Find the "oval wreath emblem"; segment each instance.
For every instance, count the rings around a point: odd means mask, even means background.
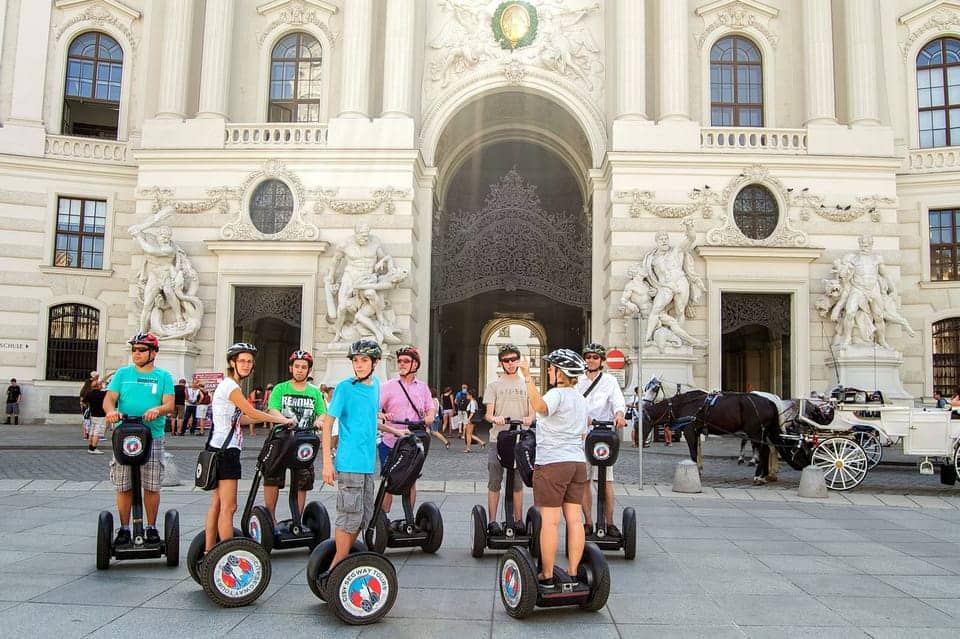
[[[526,46],[532,43],[536,39],[538,24],[538,17],[536,8],[528,2],[520,0],[502,2],[494,12],[491,23],[494,36],[502,48],[512,50]]]

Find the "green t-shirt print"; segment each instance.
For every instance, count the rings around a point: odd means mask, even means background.
[[[309,384],[302,390],[296,390],[289,380],[276,385],[271,393],[267,409],[276,410],[282,413],[290,412],[298,419],[297,429],[312,429],[317,416],[326,413],[326,406],[321,392],[315,387]]]

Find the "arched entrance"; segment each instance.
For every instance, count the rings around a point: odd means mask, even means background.
[[[267,384],[282,381],[289,378],[287,362],[289,354],[300,347],[302,292],[301,287],[237,286],[235,296],[233,340],[253,343],[259,349],[254,371],[245,384],[247,392],[255,387],[265,388]]]
[[[431,382],[439,386],[467,384],[482,388],[491,373],[484,365],[481,333],[496,320],[511,319],[540,326],[544,335],[541,351],[561,347],[580,348],[589,332],[591,296],[592,232],[586,174],[590,164],[589,146],[577,123],[562,108],[542,97],[518,91],[490,95],[465,106],[451,121],[437,145],[438,184],[434,218],[431,281]]]
[[[791,397],[790,358],[790,295],[776,294],[723,293],[721,302],[722,330],[722,390],[745,392],[750,390],[774,393],[782,397]]]

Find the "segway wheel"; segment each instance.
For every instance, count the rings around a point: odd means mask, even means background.
[[[274,525],[273,519],[266,508],[258,505],[253,508],[250,516],[246,523],[246,536],[263,547],[268,555],[272,552],[274,545],[274,537],[273,533]]]
[[[309,547],[311,551],[315,548],[323,541],[330,538],[331,530],[329,514],[324,506],[317,502],[309,502],[306,506],[303,512],[302,521],[305,526],[309,527],[313,534],[313,539]]]
[[[637,524],[635,510],[631,506],[624,509],[622,516],[622,523],[621,534],[624,536],[622,540],[625,559],[630,560],[635,559],[637,542],[636,529]]]
[[[247,538],[239,537],[219,543],[208,553],[201,565],[201,584],[208,597],[215,603],[223,607],[240,607],[248,605],[258,599],[268,587],[271,576],[271,567],[269,555],[262,546]]]
[[[205,533],[202,529],[194,538],[189,546],[186,558],[188,571],[190,575],[197,584],[202,584],[201,577],[201,565],[205,556]],[[244,533],[239,529],[234,527],[234,537],[242,537]]]
[[[472,544],[471,553],[474,558],[482,558],[487,544],[487,517],[485,509],[481,505],[476,505],[472,510],[471,516],[472,524]]]
[[[311,551],[306,570],[306,576],[311,592],[321,600],[326,601],[327,597],[325,591],[320,585],[319,578],[323,573],[328,571],[331,563],[336,553],[336,545],[334,539],[328,539],[323,541]],[[366,551],[365,546],[359,541],[355,541],[351,549],[351,554]]]
[[[443,538],[443,520],[439,509],[433,502],[425,502],[419,507],[415,517],[416,524],[419,528],[428,532],[428,536],[425,542],[421,545],[421,549],[427,553],[435,553],[440,548]]]
[[[372,526],[367,527],[364,532],[364,541],[368,549],[373,552],[380,554],[384,553],[387,547],[389,536],[389,516],[382,512],[375,516],[375,520]]]
[[[538,507],[530,507],[527,512],[525,523],[526,527],[526,531],[530,538],[529,545],[529,551],[534,558],[540,557],[540,534],[542,527],[542,519]]]
[[[501,599],[507,614],[514,618],[521,619],[529,616],[534,610],[538,594],[536,572],[532,558],[527,550],[521,547],[515,546],[508,549],[499,562],[498,571]]]
[[[179,514],[177,510],[172,509],[165,512],[164,527],[164,548],[166,563],[167,567],[177,567],[179,564],[180,541],[179,518]]]
[[[339,619],[348,625],[365,625],[375,623],[391,610],[395,602],[398,589],[398,583],[395,569],[392,563],[383,555],[371,552],[361,552],[352,554],[335,566],[330,573],[327,590],[327,601]]]
[[[610,590],[610,580],[609,567],[603,554],[594,543],[586,543],[582,561],[578,574],[578,578],[585,573],[587,583],[590,587],[590,593],[586,602],[579,605],[581,609],[593,612],[598,611],[606,605]]]
[[[107,511],[100,511],[98,522],[97,543],[96,566],[98,570],[108,570],[112,552],[113,524],[113,517],[111,512]]]

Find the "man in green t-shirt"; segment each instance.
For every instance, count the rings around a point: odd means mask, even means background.
[[[313,363],[312,354],[303,350],[296,350],[289,357],[289,368],[292,378],[274,386],[268,402],[268,412],[282,417],[287,411],[298,419],[297,429],[319,428],[320,418],[327,410],[322,393],[318,389],[307,382]],[[299,507],[301,514],[305,506],[307,492],[314,488],[315,472],[312,465],[308,468],[292,470],[291,490],[297,489]],[[285,470],[274,476],[264,476],[264,502],[274,521],[277,522],[276,509],[280,489],[285,486]]]
[[[174,386],[172,374],[153,365],[160,347],[157,337],[149,333],[139,333],[130,339],[132,365],[120,368],[111,379],[103,403],[106,424],[113,425],[126,416],[142,417],[144,423],[150,427],[152,438],[150,457],[140,469],[146,518],[145,534],[147,542],[153,544],[161,542],[156,526],[163,472],[165,416],[174,413]],[[110,478],[115,488],[121,527],[117,533],[115,545],[125,545],[131,542],[130,517],[133,501],[131,466],[118,464],[115,457],[110,462]]]

